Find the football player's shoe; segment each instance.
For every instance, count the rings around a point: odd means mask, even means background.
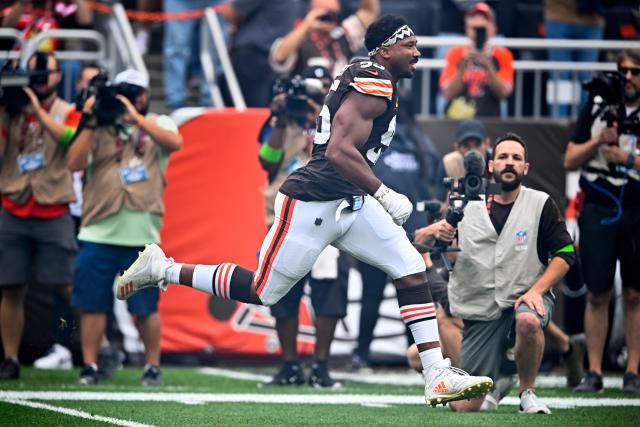
[[[450,358],[442,361],[431,366],[428,371],[423,371],[425,382],[425,398],[426,404],[434,407],[439,404],[445,404],[452,401],[475,398],[483,396],[491,390],[493,383],[491,378],[483,376],[471,376],[462,370],[451,366]]]
[[[121,300],[125,300],[140,290],[147,287],[158,287],[163,291],[167,289],[168,285],[165,281],[165,274],[167,270],[175,261],[171,258],[167,258],[161,248],[155,244],[148,244],[135,261],[123,274],[116,279],[114,286],[114,293],[116,297]]]

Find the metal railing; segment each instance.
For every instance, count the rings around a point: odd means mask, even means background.
[[[551,87],[551,96],[547,97],[551,106],[552,117],[559,117],[559,86],[557,82],[561,80],[559,76],[561,72],[569,72],[571,76],[571,81],[574,86],[579,84],[579,71],[595,71],[616,70],[616,64],[611,62],[568,62],[525,60],[514,60],[515,77],[514,90],[512,101],[514,106],[514,117],[519,118],[523,116],[523,105],[530,100],[525,100],[524,81],[525,73],[533,73],[533,116],[537,118],[541,116],[542,111],[543,77],[547,73],[548,81],[555,83]],[[579,49],[620,51],[626,49],[640,49],[640,42],[628,41],[582,40],[513,38],[496,37],[491,40],[493,46],[500,46],[515,50]],[[445,59],[421,59],[416,66],[421,72],[422,89],[421,104],[421,113],[425,115],[431,115],[430,102],[432,98],[432,71],[441,71],[445,64]],[[469,44],[469,38],[461,36],[442,37],[418,36],[418,48],[438,48]],[[579,96],[574,96],[570,105],[572,118],[577,115],[577,109],[580,102]]]
[[[109,75],[113,76],[124,69],[131,68],[138,70],[148,78],[149,73],[141,54],[136,44],[132,28],[129,20],[126,15],[125,9],[121,3],[113,3],[113,13],[109,15],[106,23],[109,33]]]
[[[216,64],[219,64],[225,77],[230,96],[235,108],[241,111],[246,109],[246,104],[236,77],[229,55],[221,25],[218,17],[216,13],[211,7],[205,9],[201,24],[201,44],[200,59],[204,75],[211,92],[212,102],[213,106],[217,108],[223,108],[224,104],[217,81]]]

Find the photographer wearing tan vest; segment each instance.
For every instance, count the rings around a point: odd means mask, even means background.
[[[164,213],[163,192],[166,184],[164,174],[171,153],[181,148],[182,140],[176,125],[169,117],[148,114],[148,77],[132,69],[119,73],[111,84],[98,77],[91,83],[96,94],[87,99],[82,107],[83,114],[76,139],[69,152],[68,165],[73,170],[85,170],[82,218],[79,234],[80,250],[76,263],[72,304],[81,311],[81,340],[84,363],[78,382],[82,384],[95,384],[98,380],[97,356],[106,324],[106,314],[112,305],[113,299],[112,285],[116,274],[130,265],[147,243],[160,241],[160,230]],[[159,293],[156,288],[140,293],[128,301],[128,309],[135,317],[135,323],[145,347],[146,364],[142,379],[143,385],[158,385],[163,382],[159,367],[160,357],[160,319],[157,309]]]
[[[458,246],[460,250],[449,281],[449,302],[452,315],[464,320],[459,366],[473,375],[490,375],[495,378],[517,372],[520,383],[520,413],[533,414],[551,414],[546,405],[536,397],[535,382],[545,345],[543,330],[547,327],[551,317],[555,298],[550,290],[562,279],[575,260],[573,243],[561,214],[554,202],[546,193],[525,187],[521,183],[529,168],[526,145],[522,138],[514,134],[508,134],[495,142],[493,158],[488,165],[490,174],[502,188],[501,194],[489,194],[484,200],[470,201],[465,207],[463,220],[458,224]],[[483,398],[451,403],[454,411],[475,411],[480,409]],[[435,237],[450,242],[455,230],[443,219]],[[513,347],[515,367],[505,355]]]
[[[17,357],[24,324],[24,300],[28,284],[59,286],[69,285],[72,281],[73,263],[77,248],[73,221],[69,214],[68,204],[75,200],[71,174],[66,165],[66,151],[74,133],[79,116],[68,103],[57,97],[57,88],[61,79],[58,62],[53,54],[38,52],[28,59],[29,86],[4,88],[2,107],[0,111],[0,190],[2,194],[2,209],[0,213],[0,288],[2,295],[0,306],[0,330],[5,358],[0,367],[0,379],[18,379],[20,371]]]

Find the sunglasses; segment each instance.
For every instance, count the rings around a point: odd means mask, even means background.
[[[619,68],[618,66],[618,71],[624,75],[625,75],[629,72],[633,75],[631,76],[636,76],[640,75],[640,67],[624,67],[620,66]]]

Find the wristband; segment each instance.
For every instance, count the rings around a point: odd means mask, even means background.
[[[264,160],[270,163],[278,163],[283,157],[284,153],[282,149],[273,148],[266,143],[262,145],[259,153],[259,157]]]
[[[381,184],[377,191],[373,194],[373,196],[378,202],[382,203],[382,201],[391,191],[388,187],[383,184]]]
[[[634,167],[635,157],[634,155],[630,153],[627,158],[626,164],[626,168],[628,169],[632,169]]]

